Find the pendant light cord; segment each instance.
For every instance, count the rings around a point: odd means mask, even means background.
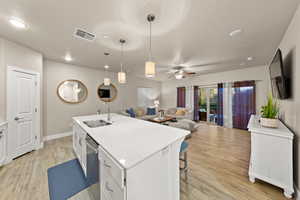
[[[149,24],[150,24],[149,34],[150,32],[149,37],[149,61],[153,60],[152,59],[152,23],[150,20]]]
[[[121,72],[123,72],[123,43],[121,43]]]

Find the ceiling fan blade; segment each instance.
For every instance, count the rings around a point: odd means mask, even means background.
[[[236,60],[225,60],[223,61],[218,61],[207,63],[196,65],[191,65],[188,67],[192,68],[203,67],[215,65],[222,65],[235,64],[236,62]]]
[[[185,74],[189,75],[193,75],[197,73],[195,72],[185,72]]]

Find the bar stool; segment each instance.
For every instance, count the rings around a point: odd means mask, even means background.
[[[184,172],[185,174],[186,180],[187,178],[188,167],[187,152],[189,144],[188,142],[184,141],[183,141],[181,145],[180,152],[180,160],[182,164],[183,162],[183,167],[180,166],[180,172]]]

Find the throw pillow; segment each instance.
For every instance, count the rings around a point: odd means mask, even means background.
[[[143,108],[137,108],[136,110],[135,108],[135,112],[138,118],[139,117],[146,115],[145,114],[145,112]]]
[[[147,115],[156,115],[156,110],[157,109],[153,108],[148,107],[147,110]]]
[[[185,115],[186,113],[184,109],[179,109],[176,111],[176,115],[181,116]]]
[[[126,110],[126,114],[127,112],[130,116],[131,117],[135,118],[136,116],[135,112],[134,112],[133,108],[130,108]]]

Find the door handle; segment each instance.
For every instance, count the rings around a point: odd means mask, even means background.
[[[108,182],[106,182],[105,186],[106,190],[113,193],[114,191],[115,190],[111,189]]]
[[[25,118],[23,118],[19,117],[15,117],[14,120],[16,121],[20,120]]]
[[[111,168],[111,165],[107,164],[107,163],[104,159],[104,166],[108,168]]]

